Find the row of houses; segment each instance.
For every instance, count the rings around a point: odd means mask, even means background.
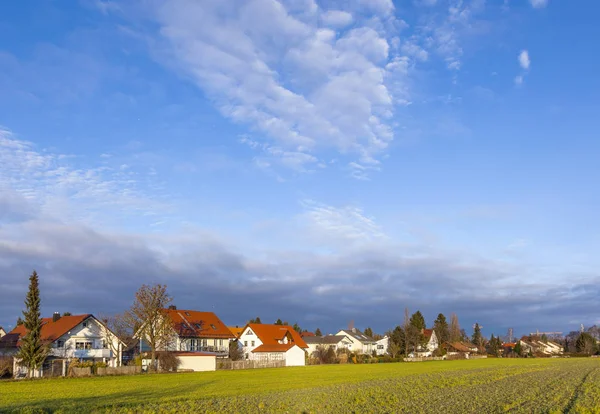
[[[332,347],[336,350],[344,349],[357,354],[372,354],[385,355],[388,347],[388,337],[376,340],[355,329],[341,330],[334,335],[318,336],[308,333],[301,334],[290,326],[250,323],[243,327],[227,327],[215,313],[192,310],[181,310],[172,305],[162,313],[169,319],[173,328],[171,338],[159,351],[171,352],[180,359],[180,369],[196,371],[215,370],[217,359],[229,357],[231,342],[235,341],[241,350],[244,359],[259,362],[281,361],[284,366],[305,366],[306,357],[312,354],[318,346]],[[128,347],[105,323],[91,314],[61,316],[56,312],[52,317],[42,319],[41,339],[50,349],[44,365],[35,376],[43,376],[43,371],[62,363],[61,372],[65,375],[69,361],[77,360],[84,362],[104,363],[111,367],[119,367],[134,354],[146,354],[150,349],[147,338],[137,336],[134,348]],[[16,358],[21,342],[27,332],[23,324],[6,333],[3,329],[0,336],[0,355],[14,357],[14,376],[24,376],[26,371]]]

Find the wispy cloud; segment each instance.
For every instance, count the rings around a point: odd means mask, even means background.
[[[532,7],[537,8],[543,8],[547,6],[548,2],[548,0],[529,0],[530,3]]]
[[[521,68],[525,70],[528,70],[530,66],[530,61],[529,54],[527,50],[522,50],[524,51],[521,51],[518,58]]]
[[[151,198],[145,191],[149,184],[146,178],[141,172],[119,163],[112,165],[106,161],[92,166],[74,156],[37,149],[33,143],[18,139],[10,130],[0,128],[0,189],[17,194],[26,202],[40,209],[41,214],[56,218],[106,222],[129,215],[134,216],[168,211],[167,203],[160,193],[154,193]],[[87,166],[77,166],[77,161]]]

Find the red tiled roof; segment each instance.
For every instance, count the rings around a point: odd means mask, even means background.
[[[516,345],[516,343],[505,343],[501,346],[503,347],[508,348],[514,348]]]
[[[281,340],[287,335],[290,340],[301,348],[308,348],[308,346],[298,333],[292,327],[285,325],[255,324],[248,324],[247,326],[252,330],[264,345],[281,345],[278,340]]]
[[[307,337],[312,337],[317,336],[312,332],[302,332],[301,335],[302,338]]]
[[[296,345],[296,343],[290,342],[291,343],[283,344],[264,344],[259,346],[252,351],[253,352],[286,352],[294,346]]]
[[[235,327],[229,326],[227,327],[236,338],[240,338],[239,337],[242,333],[244,329],[244,327]]]
[[[182,310],[164,309],[165,313],[170,317],[173,322],[177,334],[182,337],[227,338],[235,339],[235,336],[213,312],[203,312],[191,310]]]
[[[57,321],[53,321],[53,318],[42,318],[41,340],[47,342],[53,342],[90,317],[94,316],[90,314],[83,314],[81,315],[62,316]],[[10,333],[19,335],[19,339],[26,335],[27,331],[24,325],[22,324],[15,327]]]
[[[434,329],[423,329],[423,334],[426,338],[430,338],[432,336],[433,330]]]

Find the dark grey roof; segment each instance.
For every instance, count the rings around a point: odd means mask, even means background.
[[[303,337],[304,341],[308,344],[335,344],[343,340],[346,336],[344,335],[326,335],[328,336],[324,336],[318,337],[319,336],[309,337]]]
[[[354,338],[359,341],[363,343],[374,343],[377,341],[372,338],[368,336],[367,336],[357,329],[353,329],[355,330],[342,330],[346,335]]]

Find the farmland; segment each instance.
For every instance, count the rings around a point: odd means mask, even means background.
[[[424,412],[565,412],[600,413],[600,360],[586,359],[503,359],[360,365],[337,365],[238,371],[222,371],[203,373],[161,374],[133,376],[0,382],[0,412],[293,412]]]

